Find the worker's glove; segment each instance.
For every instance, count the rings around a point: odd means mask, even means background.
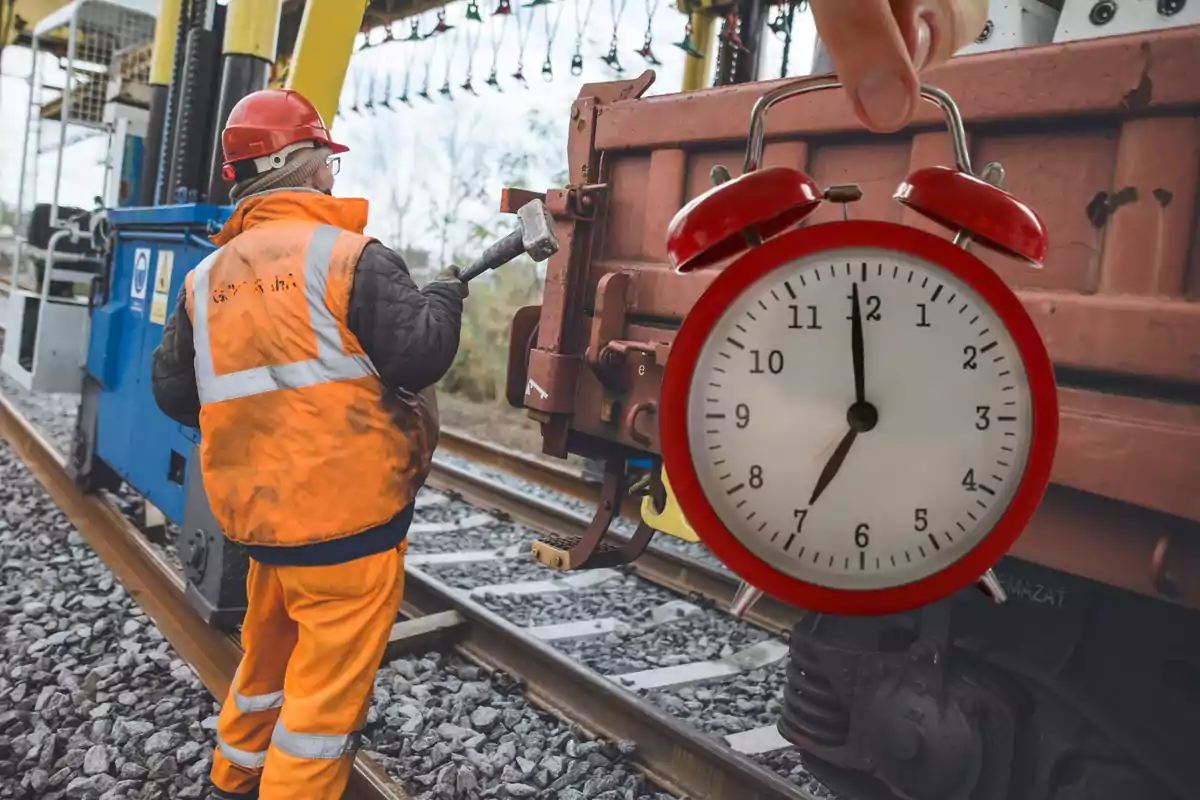
[[[469,296],[469,285],[465,282],[461,281],[460,277],[461,269],[456,266],[450,266],[445,269],[434,278],[434,283],[444,283],[452,286],[459,292],[461,297],[465,298]]]

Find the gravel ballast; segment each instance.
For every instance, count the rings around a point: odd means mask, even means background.
[[[402,658],[383,665],[379,673],[367,731],[372,748],[386,768],[420,800],[439,798],[552,798],[556,800],[668,800],[673,797],[651,785],[626,762],[637,751],[634,742],[589,741],[580,730],[532,707],[510,677],[479,668],[454,654],[432,652],[420,657]]]
[[[218,709],[188,666],[183,663],[6,445],[0,442],[0,654],[0,798],[202,798],[211,759],[211,732]]]

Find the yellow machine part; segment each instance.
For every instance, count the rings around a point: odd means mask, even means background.
[[[316,108],[328,127],[332,127],[345,77],[353,50],[355,38],[360,29],[367,4],[367,0],[308,0],[305,6],[295,49],[289,65],[286,87],[302,93]]]
[[[23,33],[29,33],[43,18],[69,4],[72,0],[16,0],[10,11],[7,0],[0,0],[0,33],[4,38],[0,43],[0,47],[11,44]]]
[[[665,467],[662,471],[662,480],[666,495],[666,505],[661,515],[656,512],[652,499],[648,496],[643,498],[641,511],[643,521],[656,530],[688,542],[699,542],[700,540],[684,516],[673,494]]]
[[[280,0],[231,0],[228,7],[223,44],[223,55],[248,55],[273,63],[276,59],[277,43],[282,5]]]
[[[150,78],[150,85],[166,86],[170,84],[173,66],[181,0],[161,0],[159,11],[156,22]]]

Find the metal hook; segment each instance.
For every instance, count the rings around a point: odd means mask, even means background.
[[[577,52],[572,55],[570,67],[570,73],[574,76],[578,76],[582,74],[584,70],[584,60],[581,52]]]
[[[553,69],[551,60],[548,53],[542,66],[541,71],[544,81],[549,82],[553,81]]]

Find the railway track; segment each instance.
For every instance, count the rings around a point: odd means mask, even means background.
[[[407,576],[403,618],[395,628],[388,658],[422,648],[451,646],[469,661],[517,677],[530,704],[577,725],[590,736],[637,742],[634,765],[654,783],[678,797],[747,798],[814,798],[813,794],[668,713],[533,636],[463,590],[437,578],[414,557]],[[61,456],[6,398],[0,397],[0,433],[177,651],[214,696],[223,698],[241,653],[236,640],[201,623],[184,600],[182,576],[109,501],[77,492]],[[433,488],[529,527],[570,533],[587,523],[583,515],[472,471],[439,462],[428,481]],[[586,507],[596,492],[580,475],[448,430],[443,434],[441,451],[505,472],[517,479],[548,488]],[[632,570],[639,578],[677,593],[727,608],[737,583],[728,572],[656,546]],[[367,752],[358,754],[351,789],[354,796],[372,798],[409,797],[377,757]],[[761,602],[748,620],[775,634],[788,630],[796,610]]]
[[[495,509],[504,515],[533,529],[565,535],[579,535],[591,519],[560,504],[544,501],[517,487],[484,477],[477,472],[435,461],[429,483],[436,488],[458,495],[473,505]],[[579,473],[479,439],[457,430],[442,428],[438,449],[475,464],[488,466],[534,486],[542,487],[579,503],[589,510],[594,508],[598,489]],[[703,599],[727,612],[739,584],[738,580],[729,570],[653,543],[632,566],[633,572],[649,582],[685,596]],[[798,610],[764,595],[745,616],[746,620],[774,634],[786,637],[802,613]],[[689,545],[679,542],[678,549],[702,550],[702,545]],[[625,508],[623,517],[635,523],[637,519]],[[621,534],[613,533],[614,538],[625,539]]]

